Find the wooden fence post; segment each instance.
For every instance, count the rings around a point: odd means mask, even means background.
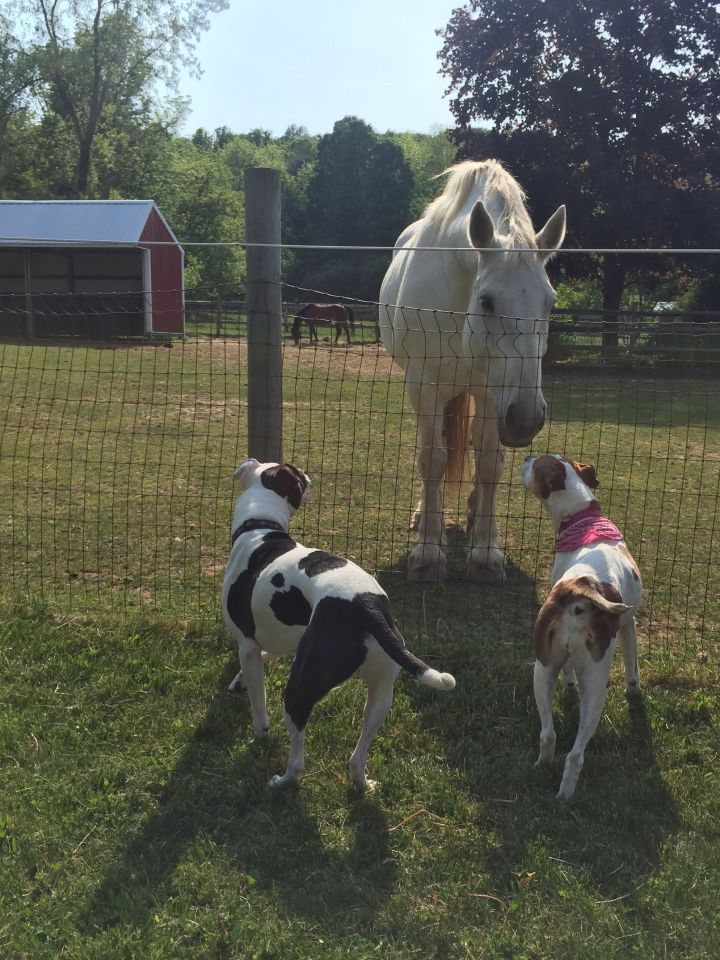
[[[263,461],[282,462],[282,303],[280,233],[280,177],[278,169],[248,168],[244,177],[246,236],[247,243],[276,244],[270,247],[248,247],[246,253],[247,275],[246,280],[248,323],[248,455]]]

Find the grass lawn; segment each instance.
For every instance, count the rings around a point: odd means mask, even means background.
[[[394,707],[370,754],[369,773],[381,786],[365,798],[348,790],[345,766],[360,729],[363,700],[360,684],[348,683],[319,706],[309,724],[306,775],[299,789],[276,795],[263,786],[288,755],[280,702],[288,665],[274,662],[267,671],[272,733],[266,744],[251,744],[248,705],[224,693],[237,662],[217,618],[233,493],[229,475],[245,453],[245,354],[241,344],[219,340],[162,346],[0,345],[0,672],[0,956],[12,958],[434,958],[717,958],[720,948],[719,603],[716,582],[720,428],[719,379],[613,375],[550,368],[544,379],[551,419],[532,449],[559,451],[597,464],[603,507],[624,530],[648,589],[639,624],[643,699],[627,706],[618,668],[573,801],[561,807],[555,799],[564,756],[577,728],[577,704],[557,701],[558,758],[551,772],[534,771],[538,726],[532,694],[530,631],[552,558],[550,525],[521,488],[516,469],[526,450],[509,456],[498,508],[508,552],[508,582],[500,589],[478,588],[463,580],[462,510],[448,504],[452,578],[442,587],[409,587],[404,578],[409,516],[417,493],[414,427],[399,377],[376,346],[286,348],[285,457],[308,470],[315,483],[309,503],[293,527],[299,538],[353,557],[377,574],[390,594],[412,650],[457,676],[458,687],[444,696],[401,678]]]

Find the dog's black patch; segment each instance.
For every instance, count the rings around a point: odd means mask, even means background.
[[[278,572],[272,577],[271,581],[272,585],[278,588],[282,588],[286,582],[282,573]]]
[[[384,594],[360,593],[351,599],[324,597],[316,605],[309,625],[299,643],[284,696],[285,708],[297,729],[304,729],[313,706],[332,689],[350,677],[364,663],[367,653],[365,638],[370,635],[375,636],[383,649],[413,675],[417,676],[429,668],[405,648],[403,639],[393,621],[388,598]]]
[[[293,586],[287,591],[274,593],[269,604],[277,619],[282,623],[288,626],[301,625],[305,626],[311,621],[312,609],[307,599],[299,588]],[[277,577],[273,577],[273,583]]]
[[[251,598],[257,578],[266,567],[279,557],[295,548],[296,542],[283,532],[270,532],[263,537],[263,542],[250,556],[247,567],[238,577],[229,589],[227,600],[227,610],[232,621],[236,624],[246,637],[255,638],[255,624],[251,607]]]
[[[317,550],[311,552],[298,562],[298,568],[304,571],[308,577],[313,577],[328,571],[341,568],[348,564],[348,560],[321,550]]]

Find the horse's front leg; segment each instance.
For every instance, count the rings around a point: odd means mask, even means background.
[[[447,562],[444,549],[442,482],[448,458],[442,435],[444,401],[439,396],[437,385],[422,385],[418,383],[408,383],[408,393],[418,416],[418,466],[422,481],[420,501],[413,517],[413,527],[418,531],[418,542],[408,558],[408,579],[413,582],[432,582],[444,580],[447,570]]]
[[[489,583],[499,583],[505,581],[504,554],[500,541],[496,512],[496,499],[497,489],[503,475],[505,454],[499,439],[493,401],[489,390],[484,395],[476,395],[476,412],[472,426],[472,441],[475,452],[475,472],[472,491],[468,499],[469,576],[477,581]]]

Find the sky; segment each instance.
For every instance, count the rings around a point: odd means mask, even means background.
[[[230,9],[211,17],[210,28],[198,43],[197,54],[204,72],[198,80],[184,72],[177,93],[191,99],[190,112],[181,130],[188,135],[201,126],[210,131],[225,125],[237,133],[261,127],[280,137],[291,124],[304,125],[312,135],[330,132],[335,122],[347,115],[357,115],[380,133],[388,130],[427,133],[436,128],[454,126],[446,97],[447,79],[439,75],[438,53],[443,41],[434,32],[447,24],[452,10],[462,4],[460,0],[241,0],[230,0]]]

